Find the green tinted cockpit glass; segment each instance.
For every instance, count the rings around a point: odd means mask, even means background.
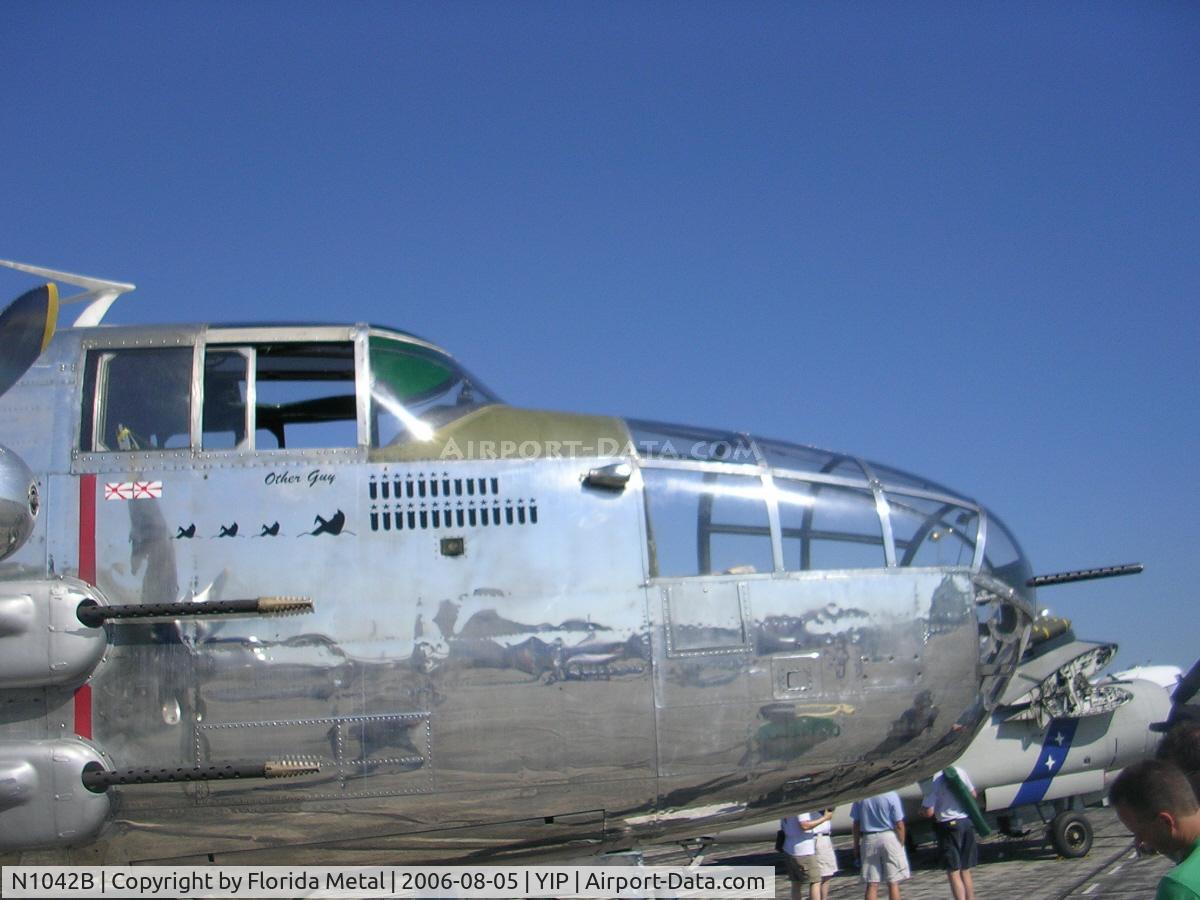
[[[412,402],[446,390],[458,376],[448,359],[430,353],[426,355],[420,347],[397,348],[393,343],[381,338],[372,338],[370,342],[372,375],[375,380],[387,385],[395,398],[402,402]]]
[[[409,439],[428,440],[438,428],[474,409],[497,401],[496,397],[447,355],[433,348],[372,334],[369,343],[371,408],[371,445],[378,447]]]

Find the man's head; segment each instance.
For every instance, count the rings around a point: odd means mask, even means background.
[[[1188,780],[1174,764],[1159,760],[1146,760],[1124,769],[1113,783],[1108,794],[1110,804],[1115,807],[1119,818],[1138,841],[1162,853],[1173,856],[1188,851],[1200,835],[1200,806]]]
[[[1173,763],[1182,770],[1192,783],[1193,788],[1200,798],[1200,720],[1186,720],[1178,723],[1167,732],[1160,743],[1155,758]]]

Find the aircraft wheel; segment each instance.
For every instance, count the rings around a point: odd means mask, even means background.
[[[1088,818],[1075,811],[1064,811],[1055,816],[1050,827],[1051,841],[1059,855],[1065,858],[1079,858],[1088,854],[1093,844],[1093,830]]]

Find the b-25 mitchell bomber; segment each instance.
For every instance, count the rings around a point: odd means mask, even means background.
[[[6,263],[83,289],[92,307],[53,338],[58,288],[50,282],[19,298],[0,319],[0,554],[0,850],[6,860],[106,863],[405,863],[597,853],[829,804],[914,782],[957,758],[1002,697],[1025,645],[1035,601],[1030,568],[1013,535],[982,505],[932,481],[849,455],[759,437],[629,419],[533,411],[506,405],[442,349],[410,334],[368,325],[102,326],[103,309],[130,286]]]
[[[1159,740],[1154,724],[1166,717],[1171,704],[1163,685],[1143,677],[1143,670],[1095,678],[1118,651],[1115,643],[1077,640],[1069,620],[1042,616],[1036,620],[1028,646],[1010,684],[961,758],[953,763],[966,771],[989,818],[1010,836],[1023,836],[1031,830],[1015,823],[1018,816],[1038,815],[1046,826],[1046,840],[1065,858],[1085,856],[1092,847],[1093,829],[1082,807],[1085,798],[1100,798],[1113,777],[1125,766],[1153,756]],[[696,846],[703,849],[711,842],[770,844],[778,823],[762,822],[701,838]],[[938,712],[930,696],[923,696],[915,711],[888,738],[892,743],[936,723]],[[911,835],[925,822],[920,813],[929,782],[915,783],[898,789]],[[835,833],[851,832],[848,806],[838,807],[832,822]],[[1088,571],[1088,578],[1131,573],[1141,567],[1135,565]],[[1152,667],[1148,673],[1179,674],[1176,667]]]

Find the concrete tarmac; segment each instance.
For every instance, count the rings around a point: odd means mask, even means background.
[[[1159,879],[1173,864],[1161,856],[1136,858],[1131,837],[1109,808],[1094,808],[1086,811],[1095,832],[1094,846],[1086,857],[1071,860],[1059,858],[1051,846],[1043,842],[1040,826],[1026,838],[1014,839],[993,835],[980,843],[980,865],[972,870],[977,900],[1065,900],[1069,898],[1124,898],[1128,900],[1152,900]],[[901,885],[903,900],[944,900],[951,897],[945,873],[937,867],[934,843],[923,843],[910,863],[913,877]],[[778,857],[771,849],[757,845],[715,846],[704,859],[704,864],[773,865]],[[848,900],[863,897],[864,890],[857,871],[850,870],[851,842],[849,837],[834,839],[843,868],[831,881],[830,900]],[[776,866],[776,898],[788,900],[791,888],[781,865]],[[647,864],[679,865],[688,863],[683,854],[651,859],[647,853]],[[881,886],[879,898],[887,898],[886,888]]]

